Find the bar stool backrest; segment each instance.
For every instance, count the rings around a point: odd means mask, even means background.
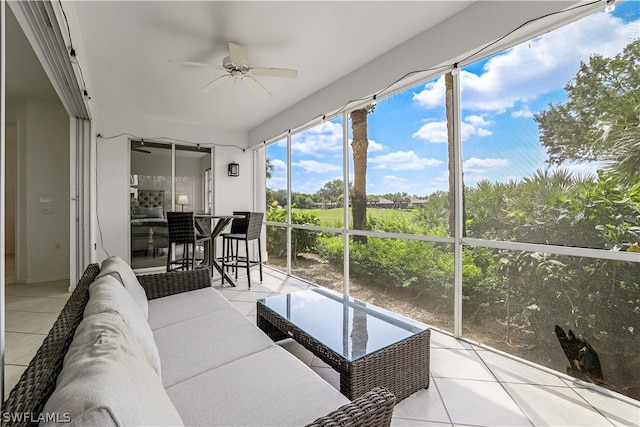
[[[250,212],[249,214],[247,227],[246,234],[246,240],[250,241],[252,240],[259,239],[261,233],[264,214],[263,212]]]
[[[196,238],[194,212],[177,212],[169,211],[167,213],[167,217],[169,240],[170,243],[195,243]]]
[[[230,234],[246,234],[247,228],[247,222],[250,212],[246,211],[234,211],[233,214],[234,216],[239,215],[244,215],[244,218],[236,218],[232,220]]]

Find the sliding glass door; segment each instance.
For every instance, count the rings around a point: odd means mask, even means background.
[[[182,211],[211,212],[211,197],[206,197],[213,186],[211,179],[212,152],[210,148],[204,148],[133,140],[131,144],[130,192],[130,238],[131,264],[134,269],[161,268],[166,265],[169,245],[166,212],[174,210]]]

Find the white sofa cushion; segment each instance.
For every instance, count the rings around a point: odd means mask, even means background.
[[[107,275],[97,279],[90,285],[89,289],[90,297],[84,312],[84,318],[99,313],[109,312],[119,314],[141,344],[148,361],[152,368],[161,376],[161,362],[157,347],[155,342],[153,333],[142,311],[133,299],[130,293],[124,288],[120,282],[111,275]]]
[[[278,346],[274,346],[235,361],[168,388],[167,392],[186,425],[238,426],[300,426],[305,425],[349,402],[349,400],[297,358]]]
[[[263,332],[250,322],[246,318],[239,310],[232,306],[216,312],[186,320],[154,331],[155,339],[162,362],[162,378],[165,388],[245,356],[275,345]],[[189,310],[189,306],[183,306],[184,310]]]
[[[78,328],[64,361],[63,368],[58,378],[56,388],[43,409],[44,414],[68,414],[73,424],[80,426],[92,425],[103,426],[110,425],[127,426],[138,425],[182,425],[182,421],[161,383],[160,378],[149,365],[140,344],[120,316],[114,313],[100,313],[84,318]]]
[[[133,298],[143,311],[145,318],[148,318],[148,302],[144,289],[140,284],[135,274],[129,265],[124,260],[117,256],[112,256],[102,261],[101,270],[97,277],[97,279],[106,275],[111,275],[120,281],[131,294]]]
[[[165,297],[154,299],[149,301],[149,312],[148,321],[152,330],[156,330],[168,326],[197,317],[232,307],[231,303],[219,292],[211,287],[175,294]]]

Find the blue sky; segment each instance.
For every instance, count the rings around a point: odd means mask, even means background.
[[[539,143],[537,126],[532,115],[547,108],[549,103],[563,102],[566,98],[563,86],[575,76],[581,61],[588,61],[589,56],[595,53],[613,57],[632,41],[640,37],[640,2],[628,0],[619,4],[612,14],[601,12],[462,68],[460,74],[462,93],[462,148],[465,185],[472,186],[480,180],[501,181],[529,176],[539,168],[545,168],[546,153]],[[448,183],[446,125],[444,103],[444,79],[440,77],[378,101],[374,112],[368,114],[368,135],[370,143],[368,153],[367,194],[380,194],[402,192],[424,196],[438,190],[447,190]],[[328,181],[342,177],[342,119],[338,118],[321,124],[305,132],[292,136],[292,191],[314,193]],[[272,189],[286,188],[286,147],[281,143],[267,147],[267,156],[275,167],[267,186]],[[563,166],[578,174],[593,173],[599,164],[567,164]]]

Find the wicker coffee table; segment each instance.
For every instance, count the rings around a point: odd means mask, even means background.
[[[340,392],[352,400],[377,386],[385,387],[393,393],[398,401],[429,385],[430,329],[419,323],[372,305],[320,288],[265,298],[257,301],[257,326],[275,341],[291,337],[340,373]]]

